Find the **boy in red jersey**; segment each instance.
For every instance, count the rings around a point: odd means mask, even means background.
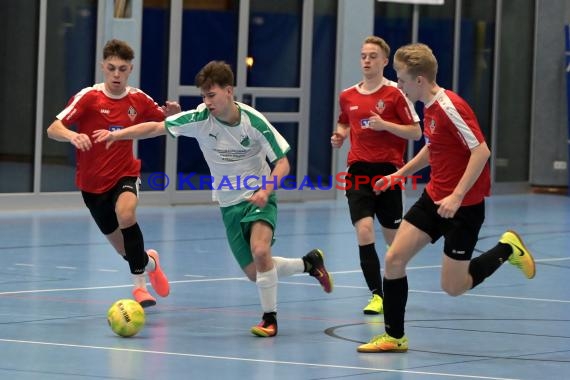
[[[340,111],[336,130],[331,139],[332,146],[339,149],[350,132],[351,147],[348,156],[348,177],[368,178],[367,184],[354,185],[346,190],[351,219],[356,231],[359,248],[360,263],[366,283],[372,295],[368,304],[362,311],[366,314],[381,314],[383,309],[382,297],[383,297],[379,258],[375,246],[374,218],[375,214],[381,225],[385,243],[390,246],[403,217],[403,202],[402,189],[396,186],[380,194],[375,193],[373,187],[373,178],[390,174],[402,167],[408,139],[418,140],[421,136],[419,120],[413,106],[398,88],[396,83],[388,80],[383,75],[384,67],[388,64],[390,48],[381,37],[371,36],[365,39],[362,46],[360,60],[363,77],[361,82],[344,90],[340,95]]]
[[[441,274],[442,289],[451,296],[458,296],[473,288],[490,276],[507,260],[520,269],[527,278],[533,278],[535,274],[535,264],[532,256],[518,235],[512,231],[505,232],[495,247],[475,258],[471,259],[485,215],[484,198],[490,194],[490,177],[488,161],[490,153],[474,113],[467,103],[455,93],[436,85],[437,61],[430,48],[423,44],[410,44],[398,49],[394,58],[394,67],[397,73],[398,85],[410,100],[424,102],[424,135],[427,143],[413,159],[392,175],[407,176],[429,165],[431,169],[431,177],[422,195],[406,214],[386,255],[384,281],[384,311],[385,333],[358,347],[358,352],[405,352],[408,348],[408,340],[404,334],[404,317],[408,291],[406,264],[424,247],[444,236],[444,251]],[[390,176],[378,182],[391,180]]]
[[[47,129],[48,136],[52,139],[63,142],[70,142],[77,150],[76,185],[81,190],[84,201],[97,225],[115,249],[128,263],[134,279],[133,297],[144,307],[155,305],[157,300],[146,289],[146,272],[156,293],[163,297],[167,296],[170,290],[167,278],[160,267],[158,253],[151,249],[145,252],[143,236],[136,219],[136,209],[138,202],[138,189],[141,164],[133,155],[132,141],[124,141],[114,145],[112,149],[93,143],[90,137],[93,131],[100,129],[116,130],[129,127],[143,121],[162,121],[166,116],[180,112],[180,106],[174,102],[166,102],[166,106],[160,107],[146,94],[140,90],[127,85],[128,79],[133,67],[134,52],[130,46],[123,41],[113,39],[107,42],[103,50],[103,60],[101,67],[104,77],[104,82],[83,89],[71,98],[66,108],[57,115],[56,119]],[[71,125],[76,125],[76,131],[69,129]]]

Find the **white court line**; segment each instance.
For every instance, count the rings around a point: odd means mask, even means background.
[[[0,296],[5,295],[10,295],[32,293],[43,293],[56,292],[75,291],[100,290],[132,287],[132,283],[127,285],[104,286],[96,287],[68,288],[43,289],[16,291],[0,292]],[[491,295],[466,293],[461,296],[486,298],[503,299],[539,302],[564,303],[570,303],[570,300],[551,299],[507,296]],[[249,281],[245,276],[243,277],[213,278],[205,278],[188,280],[170,281],[170,284],[183,283],[208,282],[229,281]],[[280,284],[307,286],[320,286],[319,284],[288,281],[279,281]],[[407,270],[414,270],[440,268],[442,265],[431,265],[429,266],[422,266],[408,267]],[[436,294],[447,295],[442,291],[427,291],[410,289],[409,292],[414,293]],[[341,285],[335,284],[335,288],[356,289],[368,289],[364,286],[359,286]],[[551,258],[535,260],[537,262],[561,261],[570,260],[570,257],[566,258]],[[332,274],[346,274],[361,273],[361,269],[355,270],[329,272]],[[183,275],[186,277],[201,277],[197,275]],[[291,277],[302,276],[306,276],[306,274],[296,274]],[[13,265],[32,266],[28,264],[15,264]]]
[[[506,299],[526,301],[538,301],[542,302],[565,303],[570,303],[570,300],[549,299],[537,298],[521,297],[507,296],[491,295],[479,294],[465,293],[460,296],[463,297],[474,297],[489,298]],[[434,294],[447,295],[447,293],[440,291],[429,291],[408,289],[410,293],[417,293]],[[361,289],[369,289],[364,286],[360,286],[340,285],[334,284],[334,288]],[[279,284],[297,285],[314,286],[321,286],[318,284],[312,284],[302,283],[283,281],[279,281]]]
[[[62,288],[42,289],[0,292],[0,296],[9,295],[43,293],[60,292],[83,291],[112,289],[123,288],[129,288],[133,286],[132,284],[125,285],[102,286],[94,287]],[[564,303],[570,303],[570,300],[536,298],[507,296],[492,295],[465,293],[461,297],[476,297],[487,298],[504,299],[539,302]],[[170,284],[193,283],[210,282],[233,281],[250,281],[245,277],[228,277],[230,278],[197,279],[187,280],[169,281]],[[310,283],[287,281],[279,281],[279,284],[319,287],[321,285],[314,283]],[[442,291],[432,291],[416,290],[410,289],[409,293],[417,293],[434,294],[447,295]],[[339,285],[335,284],[335,288],[356,289],[368,289],[364,286]]]
[[[56,266],[57,269],[63,269],[76,270],[77,268],[78,267],[64,266]]]
[[[570,260],[570,257],[565,257],[563,258],[557,258],[539,259],[535,259],[535,262],[548,262],[565,261]]]
[[[234,357],[206,355],[184,353],[160,351],[98,346],[83,345],[36,341],[6,339],[0,338],[0,342],[26,344],[50,346],[99,350],[127,352],[149,354],[155,354],[168,356],[187,357],[209,359],[271,364],[326,368],[379,372],[402,373],[418,375],[476,379],[495,380],[521,380],[514,378],[492,377],[469,375],[446,373],[431,372],[377,368],[351,366],[313,363],[269,360]]]
[[[117,285],[107,286],[89,287],[67,288],[37,289],[33,290],[12,291],[0,292],[0,296],[5,295],[27,294],[32,293],[45,293],[56,292],[77,291],[96,290],[100,290],[122,288],[129,288],[133,286],[131,283],[126,285]],[[205,282],[229,281],[240,280],[246,281],[246,277],[233,277],[231,278],[223,278],[205,279],[189,280],[169,281],[170,284],[182,283]]]
[[[441,268],[441,265],[437,265],[415,266],[411,266],[406,268],[406,270],[417,270],[428,269]],[[565,257],[561,258],[553,258],[535,259],[535,262],[549,262],[566,261],[570,260],[570,257]],[[340,271],[331,272],[329,273],[336,274],[345,274],[360,273],[362,272],[361,268],[356,270]],[[294,276],[300,276],[304,274],[302,274],[297,274]]]

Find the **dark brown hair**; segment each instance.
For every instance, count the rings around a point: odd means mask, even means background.
[[[104,60],[110,57],[117,57],[125,61],[132,61],[134,58],[134,52],[132,48],[124,41],[116,39],[110,39],[105,45],[103,49],[103,58]]]
[[[208,89],[215,85],[222,87],[233,86],[234,84],[234,75],[230,65],[223,61],[211,61],[205,65],[195,77],[195,85],[199,88],[204,89]]]

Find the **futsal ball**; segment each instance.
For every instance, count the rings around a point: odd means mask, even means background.
[[[136,335],[143,327],[145,323],[145,314],[141,305],[136,301],[129,299],[122,299],[115,302],[109,309],[107,315],[107,321],[113,332],[122,337],[130,337]]]

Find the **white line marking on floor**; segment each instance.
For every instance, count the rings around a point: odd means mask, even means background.
[[[48,342],[6,339],[0,338],[0,342],[25,344],[87,349],[126,352],[170,356],[199,358],[206,359],[236,361],[255,363],[261,363],[279,365],[286,365],[325,368],[331,368],[352,370],[411,374],[427,376],[432,376],[492,380],[519,380],[514,378],[493,377],[436,372],[430,372],[406,370],[401,370],[378,368],[350,366],[286,361],[257,359],[223,356],[205,355],[173,352],[149,350],[133,349],[113,347],[96,346]]]

